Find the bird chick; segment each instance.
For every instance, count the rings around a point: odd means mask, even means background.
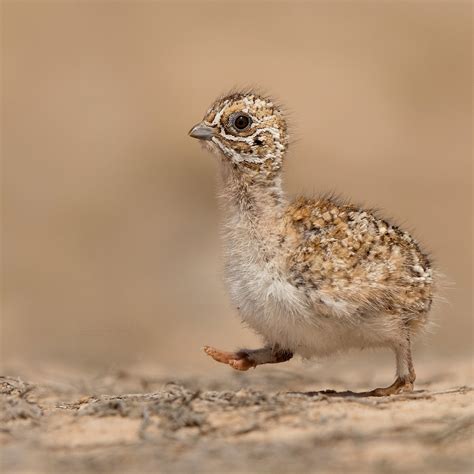
[[[388,387],[372,390],[368,395],[381,396],[413,390],[415,375],[411,353],[411,342],[426,324],[433,297],[433,274],[429,258],[412,236],[372,211],[329,197],[287,199],[282,188],[282,166],[289,142],[287,123],[282,110],[269,98],[251,91],[230,94],[215,101],[199,124],[190,129],[190,136],[201,140],[207,148],[219,156],[222,179],[222,194],[224,214],[223,233],[225,252],[225,278],[231,298],[243,321],[264,338],[264,348],[226,352],[207,346],[203,349],[209,356],[238,370],[245,370],[263,364],[284,362],[297,355],[307,358],[324,356],[354,348],[389,347],[394,351],[396,359],[396,381]]]

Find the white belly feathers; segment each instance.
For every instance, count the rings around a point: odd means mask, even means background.
[[[226,280],[232,301],[238,310],[243,322],[263,337],[266,343],[279,346],[303,357],[324,356],[351,348],[360,348],[381,345],[387,333],[386,320],[375,315],[367,315],[348,325],[348,319],[355,316],[348,315],[346,310],[320,294],[318,305],[300,289],[285,280],[279,271],[276,262],[263,263],[254,259],[247,255],[227,253],[228,260],[226,267]]]

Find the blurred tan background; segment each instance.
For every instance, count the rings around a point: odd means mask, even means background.
[[[470,2],[316,2],[312,3],[196,2],[2,2],[2,337],[2,361],[42,362],[59,361],[74,365],[101,367],[148,362],[180,368],[206,367],[209,362],[199,350],[204,343],[227,347],[256,343],[256,338],[242,326],[228,302],[221,279],[214,159],[186,134],[216,96],[236,85],[258,85],[273,94],[290,109],[296,140],[287,162],[286,186],[290,193],[336,191],[368,205],[378,207],[412,230],[434,254],[437,264],[453,285],[442,294],[450,301],[437,307],[437,331],[416,349],[428,357],[470,354],[472,339],[472,264],[471,47],[472,19]]]

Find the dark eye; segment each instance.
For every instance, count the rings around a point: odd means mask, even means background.
[[[238,130],[244,130],[250,126],[251,122],[251,118],[248,116],[244,114],[237,114],[233,120],[233,126]]]

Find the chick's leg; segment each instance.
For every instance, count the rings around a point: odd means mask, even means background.
[[[266,347],[254,350],[250,349],[244,349],[234,352],[230,352],[222,351],[205,345],[204,349],[205,353],[217,361],[229,365],[236,370],[245,371],[258,365],[270,363],[278,363],[287,361],[293,357],[293,353],[287,350],[283,350],[277,347]]]
[[[411,353],[411,347],[409,334],[407,334],[405,338],[400,342],[394,345],[394,349],[396,358],[396,364],[397,368],[396,375],[397,377],[394,383],[388,387],[382,388],[378,388],[368,392],[368,396],[386,396],[413,391],[414,384],[416,377],[415,371],[413,365]]]

